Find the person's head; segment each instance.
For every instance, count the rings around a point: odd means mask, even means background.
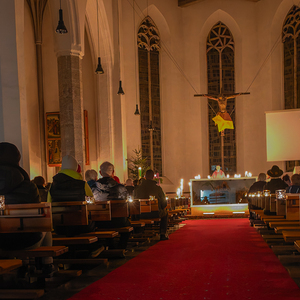
[[[131,178],[128,178],[125,183],[125,186],[134,186],[133,181]]]
[[[62,158],[62,164],[61,169],[64,170],[68,169],[69,170],[77,171],[78,165],[77,161],[76,160],[73,156],[69,155],[67,155]]]
[[[134,187],[135,186],[138,186],[139,182],[138,178],[137,180],[136,178],[133,182]]]
[[[102,176],[105,177],[113,177],[114,175],[114,165],[107,161],[103,162],[100,166],[100,171],[99,171]]]
[[[34,183],[38,186],[45,186],[45,179],[41,176],[36,176],[33,180]]]
[[[267,171],[267,174],[272,178],[276,178],[280,177],[283,173],[283,172],[277,165],[273,165],[271,169]]]
[[[219,172],[220,170],[220,165],[217,165],[216,167],[216,171]]]
[[[97,175],[98,177],[97,171],[93,169],[89,170],[88,169],[85,173],[85,180],[88,181],[92,180],[96,181],[97,179]]]
[[[17,147],[13,144],[6,142],[1,142],[0,145],[0,164],[4,164],[13,165],[19,166],[19,163],[21,158],[21,154]]]
[[[291,179],[292,185],[300,186],[300,174],[293,174],[291,177]]]
[[[266,174],[264,173],[259,173],[258,177],[258,181],[265,181],[266,179]]]
[[[145,178],[148,179],[153,180],[154,176],[154,171],[150,169],[148,170],[147,170],[145,174]]]
[[[283,181],[287,183],[290,183],[291,181],[290,176],[287,174],[285,174],[282,178]]]

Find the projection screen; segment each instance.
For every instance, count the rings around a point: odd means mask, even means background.
[[[266,112],[266,130],[267,152],[267,161],[283,161],[300,160],[300,136],[299,132],[300,128],[300,109],[291,109],[287,110],[275,111]]]

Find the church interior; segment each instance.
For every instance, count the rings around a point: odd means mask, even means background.
[[[226,299],[300,299],[300,234],[298,190],[285,193],[285,186],[277,188],[284,191],[284,202],[278,192],[263,193],[263,189],[249,192],[262,173],[267,174],[267,181],[287,175],[300,174],[300,156],[297,129],[300,123],[300,0],[5,0],[1,0],[0,8],[0,141],[15,145],[21,153],[20,167],[28,173],[30,181],[41,175],[50,186],[55,175],[61,171],[64,156],[72,156],[78,163],[80,178],[84,179],[87,170],[99,170],[103,162],[110,162],[121,184],[129,180],[141,180],[149,169],[153,170],[155,179],[166,197],[166,209],[157,201],[157,211],[168,210],[169,241],[159,242],[159,217],[153,221],[133,219],[133,204],[125,203],[131,219],[130,247],[122,252],[109,248],[113,236],[122,239],[124,227],[95,236],[96,241],[105,240],[101,255],[83,267],[75,264],[74,239],[67,246],[54,235],[56,247],[69,247],[35,257],[36,264],[51,256],[66,280],[37,278],[37,283],[42,283],[42,293],[23,293],[23,286],[17,285],[22,294],[12,292],[14,287],[0,293],[0,298],[56,299],[172,299]],[[2,209],[0,191],[0,236],[12,232],[14,213],[21,221],[21,228],[33,225],[8,205]],[[89,220],[109,221],[113,214],[111,200],[88,212],[87,203],[80,205]],[[14,267],[0,267],[0,287],[17,274],[29,254],[14,257]],[[43,216],[56,223],[53,213],[62,207],[48,201],[42,209]],[[27,277],[25,290],[38,289]],[[68,260],[58,256],[67,251],[72,252]],[[77,268],[83,269],[82,278],[74,273]],[[137,204],[143,210],[152,201]],[[34,206],[39,215],[42,207]]]

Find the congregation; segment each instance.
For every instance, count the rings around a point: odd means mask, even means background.
[[[96,170],[87,170],[85,173],[85,181],[80,173],[82,169],[73,156],[67,155],[62,158],[61,170],[54,176],[52,184],[47,184],[42,176],[37,176],[31,181],[26,171],[19,164],[21,157],[21,153],[15,145],[5,142],[0,142],[0,194],[5,196],[5,204],[17,204],[47,202],[53,203],[77,201],[81,202],[86,201],[90,203],[100,204],[106,201],[125,200],[129,197],[147,198],[151,195],[158,199],[158,211],[153,213],[147,217],[161,218],[160,233],[160,240],[168,240],[167,230],[168,214],[165,208],[167,204],[163,190],[158,186],[154,180],[154,173],[151,169],[146,172],[146,176],[141,185],[135,188],[131,179],[127,180],[127,186],[120,183],[114,172],[114,165],[107,161],[102,163],[99,170],[100,179]],[[0,258],[7,258],[14,257],[14,251],[34,249],[43,246],[52,246],[52,232],[34,232],[30,233],[0,233]],[[91,221],[86,225],[60,226],[53,226],[55,234],[70,237],[84,233],[93,232],[97,229],[111,229],[132,226],[129,217],[113,217],[108,221]],[[120,232],[120,236],[118,244],[114,246],[114,239],[109,242],[109,249],[126,249],[131,232]],[[54,268],[52,257],[45,257],[43,260],[43,273],[53,272]],[[90,257],[97,257],[104,248],[101,243],[94,243],[90,250]]]

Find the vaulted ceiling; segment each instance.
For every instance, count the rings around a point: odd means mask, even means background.
[[[197,3],[198,2],[207,1],[209,0],[178,0],[178,6],[182,7]],[[242,1],[246,1],[257,2],[261,0],[240,0]]]

